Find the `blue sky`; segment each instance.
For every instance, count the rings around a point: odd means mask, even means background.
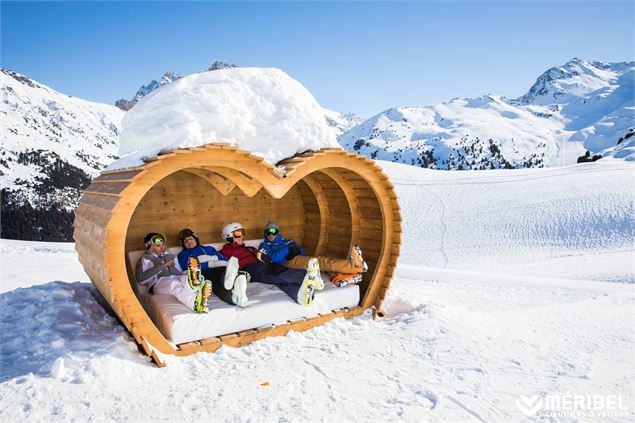
[[[457,97],[475,97],[489,92],[515,98],[526,92],[540,74],[550,67],[563,64],[574,57],[608,61],[630,61],[635,59],[633,19],[635,1],[586,1],[471,1],[350,2],[41,2],[1,2],[1,66],[27,75],[63,93],[94,101],[112,103],[120,98],[131,98],[139,87],[169,71],[187,74],[207,69],[214,59],[224,59],[237,65],[281,68],[308,88],[322,106],[341,112],[354,112],[366,118],[392,106],[423,106]]]

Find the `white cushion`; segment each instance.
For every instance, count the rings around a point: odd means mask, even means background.
[[[333,285],[326,274],[322,273],[326,288],[322,291],[317,291],[313,303],[308,308],[298,304],[276,286],[262,283],[253,280],[248,284],[247,293],[250,302],[246,308],[236,307],[223,302],[214,295],[210,299],[208,314],[197,314],[170,295],[151,295],[139,288],[139,284],[135,282],[137,295],[144,308],[157,327],[166,338],[175,344],[183,343],[271,325],[299,318],[317,315],[346,307],[354,307],[358,305],[360,297],[358,285],[339,288]],[[128,252],[129,262],[134,270],[138,260],[143,256],[144,250]],[[251,240],[244,242],[248,245],[257,247],[262,240]],[[170,252],[176,255],[181,251],[181,247],[170,247]],[[208,244],[219,250],[223,244]]]

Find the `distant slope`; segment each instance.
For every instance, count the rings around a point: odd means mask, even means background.
[[[488,273],[513,274],[524,268],[531,275],[623,282],[633,282],[633,232],[635,211],[632,194],[635,163],[608,158],[595,162],[556,168],[471,172],[452,172],[415,168],[398,163],[377,162],[386,172],[395,186],[402,211],[403,246],[399,260],[400,264]],[[605,271],[613,266],[613,272]]]
[[[576,58],[562,66],[549,69],[541,76],[525,95],[517,99],[509,99],[495,95],[487,95],[473,99],[457,99],[425,107],[398,107],[381,112],[341,135],[338,140],[344,148],[378,159],[409,164],[426,168],[458,170],[558,166],[575,163],[585,152],[635,160],[631,135],[634,127],[635,103],[633,81],[635,73],[635,62],[617,63],[590,62]],[[621,137],[625,144],[616,147]]]
[[[113,106],[90,102],[61,94],[25,76],[2,68],[0,75],[0,111],[4,128],[0,133],[0,181],[2,189],[2,237],[32,240],[67,241],[71,239],[73,215],[83,190],[105,165],[117,158],[118,139],[123,112]]]

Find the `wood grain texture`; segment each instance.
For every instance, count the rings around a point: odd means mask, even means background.
[[[401,243],[401,218],[396,194],[388,178],[373,161],[338,149],[328,149],[304,154],[279,162],[288,171],[283,173],[257,156],[226,144],[215,143],[195,148],[174,150],[153,158],[140,167],[102,173],[86,190],[76,214],[74,235],[79,259],[91,280],[135,339],[148,354],[158,357],[157,353],[185,355],[200,351],[213,351],[221,345],[238,346],[268,336],[282,335],[291,330],[306,330],[333,318],[358,316],[371,306],[381,307],[397,262]],[[219,242],[222,226],[231,221],[238,221],[245,226],[248,238],[260,238],[268,220],[278,221],[286,238],[293,238],[305,246],[309,253],[344,258],[354,242],[361,245],[370,270],[363,276],[362,297],[358,307],[276,325],[198,341],[175,347],[163,337],[136,298],[133,288],[134,279],[126,258],[129,251],[141,249],[144,234],[155,231],[165,233],[170,247],[178,245],[177,233],[186,226],[196,231],[204,243]]]

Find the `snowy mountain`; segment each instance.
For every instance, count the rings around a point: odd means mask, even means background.
[[[333,135],[337,138],[363,122],[363,119],[357,115],[352,113],[344,114],[330,110],[324,108],[324,113],[327,124],[331,129],[333,133]]]
[[[117,158],[118,140],[123,112],[113,106],[90,102],[62,94],[25,76],[3,68],[0,72],[0,112],[3,129],[0,133],[0,182],[2,189],[2,237],[38,240],[71,240],[73,214],[83,190],[103,167]]]
[[[131,100],[123,99],[117,100],[114,105],[124,111],[128,111],[133,107],[144,97],[150,93],[170,83],[182,78],[182,74],[167,72],[158,80],[153,80],[147,84],[142,86]]]
[[[564,65],[547,70],[536,82],[526,94],[517,99],[510,99],[492,94],[473,99],[457,99],[425,107],[398,107],[381,112],[340,136],[338,140],[346,149],[379,159],[438,169],[475,169],[541,167],[575,163],[585,152],[621,158],[635,159],[635,138],[631,138],[634,126],[635,100],[633,93],[634,86],[635,62],[617,63],[591,62],[575,58]]]
[[[222,60],[215,59],[212,63],[208,69],[208,71],[213,71],[223,69],[234,68],[238,67],[237,65],[229,63],[229,62]]]
[[[114,105],[124,111],[128,111],[133,107],[144,97],[156,90],[162,87],[180,79],[184,76],[183,74],[171,72],[167,72],[158,80],[153,80],[147,84],[142,86],[131,100],[123,99],[117,100]],[[238,66],[225,61],[216,59],[212,63],[206,71],[211,71],[231,68],[235,68]]]

